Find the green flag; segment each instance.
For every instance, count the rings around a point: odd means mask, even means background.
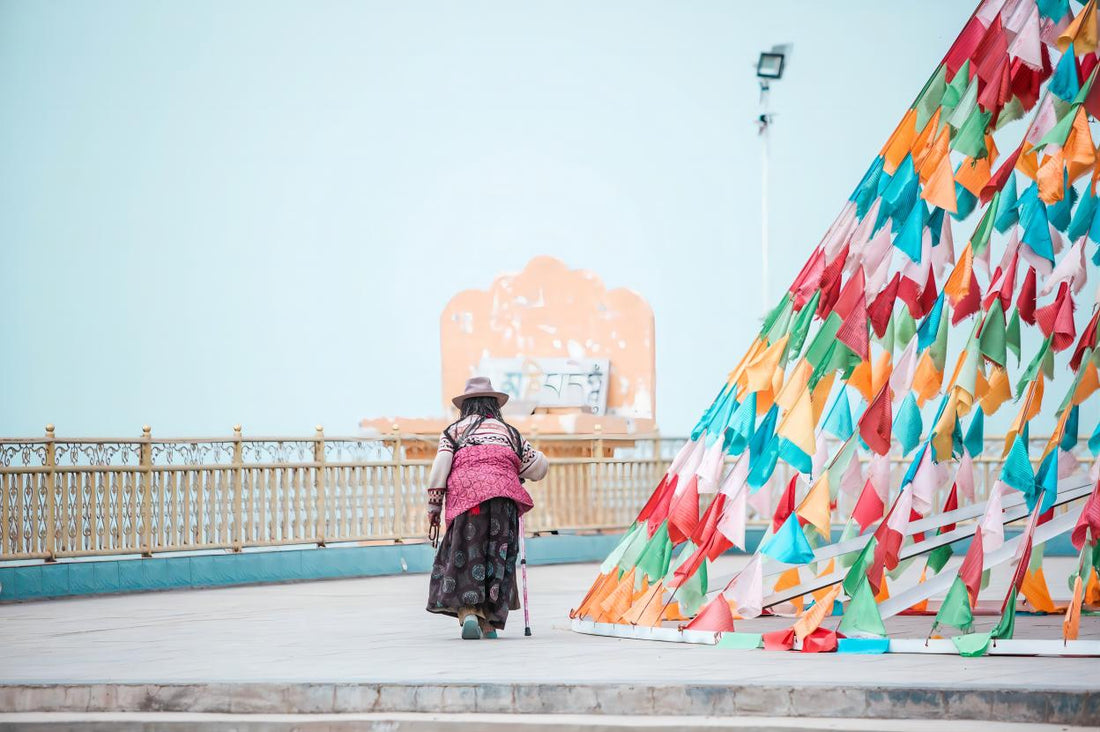
[[[968,591],[965,584],[960,577],[956,576],[935,618],[933,625],[933,632],[939,625],[945,625],[957,628],[964,633],[970,633],[973,623],[973,616],[969,601]]]
[[[789,293],[784,295],[780,304],[781,308],[777,311],[773,310],[769,317],[771,322],[766,334],[766,341],[770,344],[777,341],[788,332],[791,321],[793,308],[791,298]]]
[[[671,559],[672,545],[668,530],[668,523],[666,519],[645,545],[637,559],[636,567],[640,570],[637,576],[639,582],[643,574],[648,577],[651,583],[663,578],[668,571]]]
[[[788,291],[781,300],[767,315],[762,325],[761,331],[761,335],[767,334],[772,328],[775,323],[785,311],[789,315],[790,311],[791,299],[790,293]]]
[[[862,580],[866,579],[867,570],[872,561],[877,540],[872,536],[861,552],[857,556],[845,578],[843,581],[843,591],[850,597],[854,596]]]
[[[864,577],[845,609],[838,631],[849,637],[865,637],[869,636],[886,637],[886,631],[876,604],[868,581]]]
[[[804,305],[794,318],[790,328],[787,349],[787,354],[790,359],[796,359],[800,354],[814,317],[820,296],[820,289],[814,293],[809,302]]]
[[[843,529],[839,542],[843,542],[853,538],[859,535],[859,525],[853,519],[849,518]],[[860,554],[856,552],[849,552],[838,556],[838,564],[840,568],[850,568]]]
[[[942,372],[945,366],[947,353],[947,344],[949,328],[948,325],[948,309],[944,307],[941,311],[941,318],[936,338],[929,350],[934,365],[938,371]]]
[[[1015,307],[1009,320],[1006,332],[1006,341],[1007,349],[1011,351],[1015,356],[1018,364],[1020,363],[1021,351],[1020,338],[1021,332],[1020,317],[1017,309]]]
[[[1006,366],[1007,356],[1006,325],[1000,299],[995,297],[992,304],[985,316],[979,340],[981,354],[1002,367]]]
[[[814,366],[818,366],[828,353],[832,345],[836,343],[836,334],[842,322],[841,317],[833,311],[822,324],[818,332],[808,347],[805,358]]]
[[[612,552],[608,556],[600,567],[600,574],[607,574],[613,569],[619,566],[631,543],[637,540],[637,538],[641,533],[642,541],[638,543],[639,549],[644,545],[645,529],[644,530],[645,522],[636,522],[633,526],[623,537]]]
[[[916,128],[922,131],[941,104],[947,87],[946,80],[946,66],[942,64],[929,79],[914,105],[916,112]]]
[[[903,350],[916,334],[916,325],[907,307],[903,307],[892,317],[895,321],[895,345]],[[947,329],[941,328],[941,332]]]
[[[705,559],[695,573],[676,589],[675,598],[679,603],[682,613],[688,616],[694,616],[705,603],[708,582],[707,563]],[[678,568],[691,557],[697,548],[693,542],[687,541],[684,545],[673,567]]]
[[[938,574],[943,568],[953,554],[952,546],[948,544],[934,550],[928,554],[927,566],[933,573]]]
[[[952,641],[961,656],[968,657],[973,657],[982,656],[986,654],[990,645],[991,639],[991,635],[988,633],[973,633],[952,637]]]
[[[1003,614],[999,622],[991,632],[991,637],[995,639],[1012,639],[1014,632],[1014,625],[1016,610],[1017,592],[1014,587],[1011,592]]]

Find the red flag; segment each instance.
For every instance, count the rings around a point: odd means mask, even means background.
[[[812,298],[814,292],[818,290],[825,265],[825,259],[824,250],[819,246],[807,261],[795,279],[790,288],[794,307],[797,311]]]
[[[734,632],[734,624],[730,607],[723,593],[720,593],[704,606],[696,617],[684,627],[688,630],[695,630],[719,632]]]
[[[638,515],[635,521],[642,521],[648,519],[650,515],[654,512],[660,502],[666,491],[670,482],[674,483],[676,480],[676,475],[670,476],[667,472],[661,480]]]
[[[1100,322],[1100,310],[1097,310],[1086,326],[1082,333],[1070,362],[1070,368],[1076,372],[1080,367],[1085,350],[1091,348],[1095,348],[1097,343],[1097,329]]]
[[[869,356],[868,315],[864,298],[861,294],[837,332],[837,339],[848,347],[863,360],[867,360]]]
[[[958,575],[963,581],[967,588],[970,596],[972,607],[976,602],[980,588],[981,578],[984,566],[984,552],[980,527],[975,526],[976,530],[964,559],[959,568]]]
[[[858,423],[860,436],[872,451],[880,455],[885,455],[889,452],[890,446],[892,415],[889,384],[885,383],[860,418]]]
[[[1036,291],[1036,270],[1030,266],[1023,282],[1017,301],[1017,306],[1020,317],[1025,322],[1030,325],[1035,325]]]
[[[989,203],[995,193],[1003,189],[1009,177],[1013,173],[1018,158],[1021,153],[1022,147],[1022,142],[1021,146],[1016,148],[1002,163],[993,174],[988,182],[983,186],[980,196],[980,200],[983,205]]]
[[[1052,347],[1056,353],[1064,350],[1073,344],[1076,334],[1073,315],[1074,305],[1072,298],[1069,293],[1069,283],[1063,282],[1060,286],[1054,302],[1035,311],[1035,318],[1044,334],[1052,338]]]
[[[986,30],[978,17],[974,14],[956,39],[944,60],[949,75],[954,76],[962,66],[973,54],[985,35]]]
[[[802,639],[802,653],[812,653],[835,652],[838,646],[838,637],[837,632],[820,627]]]
[[[944,504],[941,512],[946,513],[957,510],[958,506],[957,483],[954,483],[952,488]],[[941,534],[951,531],[957,526],[954,522],[943,526],[940,530]]]
[[[1020,58],[1013,59],[1011,66],[1011,86],[1012,92],[1020,101],[1025,112],[1031,110],[1037,102],[1040,96],[1043,82],[1052,74],[1053,70],[1047,46],[1044,42],[1040,47],[1042,69],[1036,69],[1023,62]]]
[[[797,474],[792,477],[780,498],[773,517],[773,532],[777,532],[782,525],[795,509],[795,489],[798,476]]]
[[[793,627],[785,629],[769,632],[762,635],[763,644],[765,650],[774,651],[787,651],[792,649],[794,645],[795,633]]]
[[[951,322],[955,325],[968,316],[978,312],[981,304],[981,290],[973,270],[970,272],[970,279],[969,290],[964,297],[954,304]]]
[[[674,495],[678,481],[678,475],[672,475],[670,480],[666,483],[663,491],[655,491],[650,500],[653,506],[645,517],[648,521],[647,531],[651,538],[659,527],[668,517],[670,504]]]
[[[816,313],[823,320],[831,311],[840,294],[841,278],[849,249],[847,244],[834,260],[826,265],[822,274],[820,286],[821,294]]]
[[[865,309],[866,300],[864,271],[862,267],[858,267],[842,288],[834,310],[842,319],[846,319],[856,306],[862,304]]]
[[[721,516],[722,508],[726,500],[726,495],[723,493],[718,493],[705,512],[699,521],[695,530],[690,537],[695,544],[700,547],[707,543],[715,530],[718,520]]]
[[[900,273],[895,273],[893,277],[880,293],[876,296],[869,309],[868,314],[877,337],[883,337],[888,326],[899,291],[900,279]]]
[[[706,557],[706,553],[703,547],[698,547],[687,560],[680,565],[674,572],[672,578],[668,583],[668,588],[676,588],[696,573]]]
[[[998,14],[986,29],[981,39],[970,56],[976,74],[980,81],[987,84],[996,78],[1000,65],[1008,59],[1008,40],[1003,27],[1000,14]]]
[[[874,522],[882,518],[885,508],[884,504],[869,478],[863,488],[852,513],[852,518],[859,524],[861,532]]]
[[[699,506],[698,479],[697,475],[692,475],[686,487],[679,497],[675,499],[670,509],[669,518],[669,535],[674,545],[683,542],[694,533],[699,520]]]
[[[1081,514],[1071,534],[1071,542],[1077,551],[1081,550],[1086,540],[1086,532],[1091,532],[1090,545],[1095,545],[1100,536],[1100,483],[1098,483],[1082,510]]]

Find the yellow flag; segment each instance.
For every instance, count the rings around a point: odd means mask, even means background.
[[[775,403],[785,410],[791,410],[802,393],[807,387],[813,368],[807,360],[801,359],[786,379],[782,387],[776,394]]]
[[[987,390],[981,398],[981,408],[986,415],[992,415],[999,409],[1002,404],[1012,398],[1011,388],[1008,375],[1004,367],[996,365],[992,367]]]
[[[813,413],[809,389],[804,385],[793,406],[785,415],[776,430],[777,434],[787,438],[806,454],[812,457],[816,451],[816,444],[814,432]]]
[[[746,368],[747,384],[746,389],[747,393],[769,390],[772,385],[775,372],[778,368],[780,359],[786,345],[788,337],[786,335],[759,353]]]

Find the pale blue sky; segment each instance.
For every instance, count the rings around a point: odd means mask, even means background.
[[[546,252],[645,295],[657,315],[658,420],[665,432],[686,432],[755,334],[759,313],[759,151],[756,132],[756,53],[781,41],[795,44],[788,75],[774,90],[772,293],[786,286],[973,8],[965,1],[880,2],[382,2],[3,0],[0,4],[0,307],[3,317],[0,435],[34,435],[49,421],[67,435],[136,435],[147,421],[159,435],[224,434],[239,420],[250,433],[307,433],[319,422],[331,433],[352,433],[361,416],[438,414],[440,402],[438,316],[449,297]]]

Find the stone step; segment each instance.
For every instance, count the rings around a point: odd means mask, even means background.
[[[297,683],[291,682],[132,684],[97,683],[0,685],[0,709],[6,712],[117,713],[314,714],[347,714],[380,713],[644,715],[648,717],[812,717],[911,720],[968,720],[1065,725],[1090,725],[1100,720],[1100,689],[1093,687],[1046,689],[1037,684],[1027,689],[986,688],[977,674],[973,687],[957,688],[916,682],[910,685],[750,684],[631,684],[493,683],[471,684],[397,683]]]

